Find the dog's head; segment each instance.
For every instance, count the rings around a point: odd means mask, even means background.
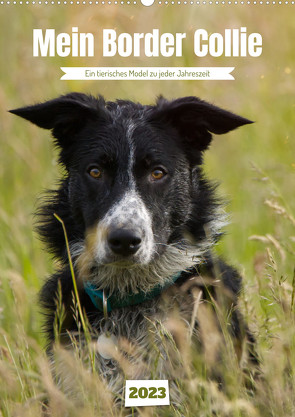
[[[58,201],[50,204],[51,216],[55,210],[65,222],[73,255],[76,259],[78,269],[83,278],[93,277],[99,287],[118,288],[123,292],[128,289],[135,291],[139,288],[147,290],[158,282],[164,283],[173,274],[196,263],[194,256],[201,256],[217,233],[212,226],[217,215],[212,190],[202,177],[200,168],[203,151],[207,149],[212,139],[212,133],[223,134],[251,121],[214,106],[195,97],[187,97],[171,101],[159,98],[155,106],[147,106],[127,101],[105,102],[103,98],[96,98],[78,93],[72,93],[44,103],[11,111],[45,129],[50,129],[60,150],[60,162],[66,167],[67,175],[57,196]],[[59,255],[66,245],[56,228],[62,229],[55,219],[49,219],[50,226],[46,228],[47,238]]]

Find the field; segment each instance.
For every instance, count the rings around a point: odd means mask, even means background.
[[[43,281],[55,267],[33,231],[34,213],[43,190],[54,187],[61,172],[56,163],[56,155],[49,134],[9,114],[7,110],[47,99],[75,90],[103,95],[109,99],[126,98],[151,104],[159,93],[169,98],[195,95],[249,118],[256,123],[224,136],[217,136],[206,157],[206,171],[209,177],[220,181],[219,194],[228,200],[227,210],[231,215],[231,222],[222,241],[215,250],[239,269],[245,281],[240,306],[257,340],[257,348],[261,361],[261,376],[254,384],[255,390],[247,390],[241,381],[241,372],[229,355],[223,369],[228,388],[222,393],[199,372],[201,358],[192,358],[188,365],[190,370],[184,390],[187,396],[185,416],[256,417],[295,417],[295,210],[295,138],[294,123],[295,101],[294,6],[251,5],[211,6],[164,6],[150,7],[110,5],[102,6],[10,6],[1,9],[0,22],[1,33],[0,44],[2,63],[0,69],[0,111],[1,129],[0,176],[1,180],[0,233],[0,417],[40,416],[43,401],[49,398],[51,416],[119,416],[120,412],[113,408],[110,397],[96,375],[90,374],[64,350],[58,349],[56,354],[80,395],[78,400],[68,397],[55,383],[44,351],[45,341],[41,330],[42,318],[37,302],[37,294]],[[263,55],[258,58],[196,58],[188,47],[181,58],[133,58],[103,59],[98,52],[96,58],[32,58],[32,28],[55,28],[57,32],[70,31],[73,26],[79,26],[81,32],[95,32],[108,27],[128,32],[146,32],[156,28],[166,31],[186,32],[191,35],[199,27],[220,33],[226,28],[246,26],[249,32],[260,32],[263,37]],[[85,65],[148,66],[235,66],[235,81],[60,81],[60,66],[81,66]],[[143,416],[157,415],[170,416],[179,414],[170,408],[140,411]]]

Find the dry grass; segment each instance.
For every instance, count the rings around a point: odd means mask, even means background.
[[[266,200],[262,210],[273,211],[278,223],[288,223],[290,234],[270,234],[250,236],[249,240],[258,240],[263,247],[254,259],[255,275],[251,284],[247,283],[241,299],[241,307],[257,338],[257,347],[261,362],[261,376],[255,380],[251,379],[251,384],[245,385],[244,373],[251,376],[253,369],[247,369],[247,362],[242,370],[235,359],[232,344],[225,329],[224,334],[225,338],[222,363],[218,363],[218,372],[223,375],[225,382],[224,390],[220,391],[216,382],[207,377],[216,370],[216,353],[221,341],[216,331],[214,318],[210,317],[210,311],[202,309],[202,304],[198,305],[197,315],[205,347],[204,355],[192,350],[187,343],[183,343],[187,338],[187,332],[176,318],[168,323],[165,333],[172,334],[180,350],[180,357],[175,349],[169,360],[174,363],[176,375],[182,375],[179,379],[179,391],[182,398],[180,408],[164,407],[141,409],[137,410],[142,417],[157,416],[213,416],[228,417],[243,416],[264,417],[293,416],[295,411],[294,397],[295,338],[294,313],[295,275],[288,276],[285,271],[289,257],[294,255],[293,242],[293,217],[284,203],[275,196],[270,200]],[[0,342],[0,405],[3,416],[39,416],[42,412],[51,417],[76,416],[119,416],[126,415],[126,409],[114,406],[119,398],[114,398],[93,366],[96,346],[89,338],[83,349],[73,341],[73,347],[70,351],[57,344],[54,350],[54,365],[41,348],[39,340],[29,334],[27,314],[36,314],[28,303],[31,297],[30,290],[26,285],[22,276],[10,271],[7,278],[10,288],[4,288],[7,294],[12,293],[14,303],[10,303],[9,315],[11,319],[10,327],[1,329]],[[130,357],[138,347],[129,345],[122,341],[120,345],[121,353],[115,354],[120,366],[127,373],[135,366],[121,352],[127,352]],[[219,320],[226,322],[227,318],[219,310]],[[62,318],[62,304],[58,302],[58,313]],[[77,305],[76,318],[81,313]],[[58,319],[56,333],[58,337]]]

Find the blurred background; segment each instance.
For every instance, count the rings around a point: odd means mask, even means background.
[[[282,286],[288,304],[294,301],[295,207],[295,141],[294,122],[295,100],[295,61],[294,46],[295,32],[294,5],[276,5],[156,5],[149,7],[126,5],[16,6],[12,4],[1,9],[0,20],[1,35],[0,40],[1,61],[0,72],[0,119],[1,126],[0,149],[0,278],[1,282],[0,305],[0,328],[16,340],[21,330],[42,344],[40,332],[40,316],[36,314],[37,292],[44,279],[53,269],[52,262],[33,232],[33,214],[42,191],[55,186],[59,173],[50,134],[8,113],[6,110],[42,101],[73,91],[104,95],[107,99],[124,98],[151,104],[160,93],[168,98],[194,95],[253,120],[255,123],[223,136],[216,136],[206,158],[206,171],[209,177],[220,182],[219,193],[228,200],[227,210],[231,215],[231,223],[226,229],[226,235],[216,250],[238,268],[244,277],[243,307],[262,340],[267,345],[268,320],[272,320],[271,333],[282,330],[281,325],[284,311],[276,298],[272,296],[268,267],[272,267],[271,286]],[[57,33],[70,32],[73,26],[78,26],[80,32],[90,32],[101,35],[102,28],[115,28],[119,32],[148,32],[157,27],[162,32],[187,32],[188,38],[181,58],[102,58],[102,51],[96,51],[94,58],[34,58],[32,52],[32,28],[55,28]],[[62,66],[234,66],[235,81],[60,81]],[[247,27],[247,33],[258,32],[263,36],[263,54],[257,58],[198,58],[193,53],[192,42],[194,30],[204,27],[209,33],[218,32],[223,33],[225,28]],[[22,322],[22,330],[12,324]]]

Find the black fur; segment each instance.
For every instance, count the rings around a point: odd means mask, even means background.
[[[61,267],[45,284],[41,292],[41,303],[47,312],[46,330],[51,343],[54,337],[53,325],[56,308],[55,300],[59,281],[62,289],[62,298],[66,311],[66,319],[63,325],[63,331],[74,331],[78,328],[72,313],[72,283],[63,230],[54,213],[62,219],[65,225],[70,245],[84,242],[88,231],[100,222],[115,204],[121,200],[130,187],[131,181],[129,172],[131,147],[135,158],[132,168],[136,191],[151,217],[153,234],[158,250],[151,255],[150,263],[164,254],[168,245],[175,245],[181,249],[187,246],[197,247],[210,239],[212,244],[220,238],[221,230],[213,227],[208,231],[207,227],[217,220],[219,203],[215,195],[215,187],[204,178],[202,170],[203,153],[210,145],[212,134],[222,134],[241,126],[253,122],[193,97],[185,97],[170,102],[161,97],[153,107],[127,101],[105,102],[102,97],[96,98],[78,93],[72,93],[44,103],[10,111],[45,129],[50,129],[60,152],[60,162],[67,171],[61,182],[59,189],[51,194],[39,211],[39,231],[48,248],[61,262]],[[219,278],[230,294],[231,318],[231,331],[235,339],[242,339],[248,331],[236,307],[241,285],[241,279],[238,273],[219,259],[213,259],[209,245],[202,257],[202,261],[185,269],[173,287],[178,288],[194,276],[204,273],[214,279]],[[96,310],[83,288],[79,287],[80,300],[91,324],[95,325],[102,313]],[[164,178],[157,182],[151,180],[150,172],[157,167],[164,168]],[[99,166],[103,174],[99,181],[89,177],[89,169],[92,165]],[[205,291],[205,298],[216,297],[217,288],[208,286]],[[99,276],[101,265],[94,260],[93,266]],[[115,263],[118,259],[111,253],[110,258]],[[133,306],[128,308],[134,311],[142,307]]]

